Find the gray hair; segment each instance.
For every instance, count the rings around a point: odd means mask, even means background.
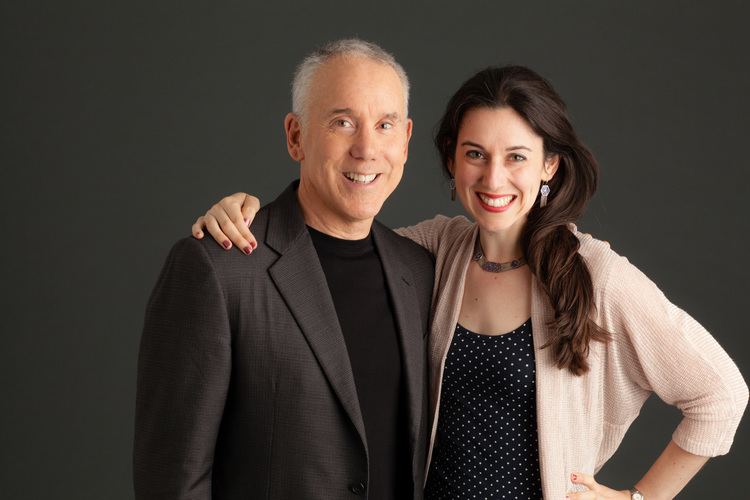
[[[406,113],[408,116],[409,81],[405,71],[392,55],[374,43],[355,38],[349,38],[330,42],[311,53],[297,66],[292,83],[292,111],[304,121],[304,117],[308,103],[308,97],[312,79],[320,66],[335,56],[351,55],[364,57],[389,66],[396,72],[403,86]]]

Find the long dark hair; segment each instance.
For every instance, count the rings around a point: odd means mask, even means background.
[[[590,340],[605,341],[609,335],[591,319],[595,309],[591,276],[588,267],[579,253],[579,241],[569,227],[583,212],[597,185],[598,165],[591,152],[578,138],[567,115],[565,104],[548,81],[530,69],[520,66],[489,67],[479,72],[466,81],[451,98],[436,131],[435,140],[445,171],[450,175],[449,166],[454,159],[459,128],[465,114],[471,109],[509,107],[519,114],[543,140],[545,156],[559,155],[558,171],[549,182],[551,193],[546,207],[540,208],[538,200],[531,209],[521,235],[521,246],[531,271],[538,279],[554,311],[554,316],[549,325],[555,335],[543,347],[552,347],[554,360],[559,368],[569,370],[577,376],[589,370],[587,359]]]

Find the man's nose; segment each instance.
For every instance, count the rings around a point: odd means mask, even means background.
[[[351,155],[356,159],[366,161],[370,161],[375,159],[377,150],[377,138],[374,131],[366,127],[361,127],[354,136],[354,140],[351,146]]]

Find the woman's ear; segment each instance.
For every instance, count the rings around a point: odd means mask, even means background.
[[[558,154],[553,154],[547,156],[544,163],[544,172],[541,179],[548,183],[553,177],[557,171],[559,166],[559,162],[560,158]]]
[[[447,164],[447,168],[452,177],[456,177],[455,176],[454,159],[448,159]]]

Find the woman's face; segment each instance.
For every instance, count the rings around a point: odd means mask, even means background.
[[[484,231],[518,237],[528,214],[538,195],[542,180],[550,180],[557,169],[558,156],[545,158],[542,138],[535,133],[521,116],[509,107],[497,108],[475,108],[465,114],[459,130],[455,156],[450,168],[455,178],[456,191],[464,207]]]

